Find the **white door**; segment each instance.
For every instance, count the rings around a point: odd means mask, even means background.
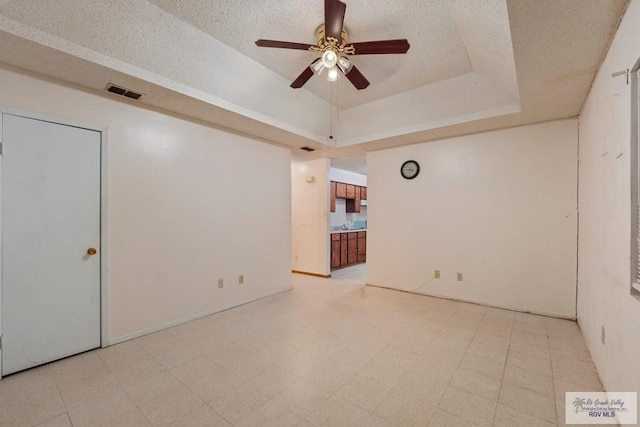
[[[101,134],[95,131],[12,115],[3,114],[2,196],[2,311],[3,321],[2,374],[5,375],[98,347],[100,343],[100,155]]]

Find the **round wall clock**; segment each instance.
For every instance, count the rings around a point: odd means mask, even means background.
[[[406,179],[413,179],[418,175],[420,171],[420,167],[417,161],[413,160],[408,160],[403,163],[400,170],[402,177]]]

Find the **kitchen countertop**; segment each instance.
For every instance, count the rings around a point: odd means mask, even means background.
[[[362,231],[366,232],[368,230],[366,229],[348,229],[346,230],[332,230],[331,229],[330,234],[344,233],[357,232],[362,232]]]

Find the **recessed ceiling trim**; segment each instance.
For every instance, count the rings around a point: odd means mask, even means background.
[[[183,52],[168,52],[166,49],[172,39],[177,38],[185,32],[185,27],[193,28],[171,16],[164,17],[174,25],[166,23],[160,26],[167,30],[161,34],[168,40],[158,40],[153,44],[158,51],[146,52],[165,64],[179,75],[167,76],[92,49],[6,17],[0,11],[0,30],[30,41],[169,89],[179,93],[296,134],[319,143],[324,143],[326,130],[329,126],[329,117],[318,113],[330,109],[330,104],[306,90],[296,94],[288,87],[289,82],[272,71],[205,34],[198,31],[205,39],[199,39],[199,43],[177,45]],[[203,50],[210,53],[202,62],[208,62],[207,70],[218,74],[198,77],[199,81],[210,85],[207,90],[200,89],[197,81],[185,82],[185,76],[194,74],[186,67],[174,67],[178,63],[190,63],[189,57],[202,57]],[[115,51],[125,51],[128,43],[136,44],[125,37],[120,37],[123,44]],[[215,94],[215,90],[225,91],[226,96],[235,98],[233,102]],[[118,38],[117,27],[113,27],[113,34],[103,34],[107,38]],[[253,90],[248,82],[259,82],[261,91]],[[69,15],[65,13],[57,18],[67,20]],[[148,23],[149,27],[157,28],[158,24]],[[139,1],[148,7],[154,8],[145,1]],[[219,62],[225,63],[226,67],[220,67]],[[136,28],[138,32],[145,33],[141,28]],[[178,33],[169,33],[172,28]],[[220,83],[211,86],[211,81]],[[83,38],[78,34],[79,43]],[[92,26],[90,21],[84,25]],[[238,69],[233,71],[232,64]],[[181,27],[179,32],[175,27]]]
[[[162,107],[177,94],[183,101],[172,108],[201,119],[214,107],[220,112],[217,119],[230,129],[247,128],[248,121],[257,121],[255,128],[267,126],[281,129],[286,136],[272,141],[299,148],[300,137],[326,145],[317,154],[345,150],[344,144],[367,143],[350,149],[360,151],[392,140],[399,144],[434,135],[461,133],[577,115],[580,111],[590,85],[626,5],[627,0],[594,1],[575,0],[547,1],[490,0],[466,9],[460,7],[474,2],[451,0],[412,3],[408,8],[392,7],[393,1],[348,0],[350,35],[354,41],[406,37],[412,41],[411,54],[385,61],[372,58],[371,69],[364,55],[356,64],[371,79],[371,88],[387,91],[381,98],[358,98],[354,104],[344,103],[348,96],[341,90],[336,102],[352,108],[339,108],[337,140],[328,141],[326,137],[331,121],[329,87],[326,83],[297,92],[287,87],[291,79],[282,72],[285,68],[297,73],[296,61],[306,67],[313,59],[313,53],[278,57],[264,56],[253,43],[259,37],[286,37],[303,42],[313,42],[312,30],[322,19],[322,1],[295,0],[265,4],[217,0],[129,0],[125,9],[121,1],[99,0],[0,0],[0,61],[80,85],[92,79],[78,74],[95,66],[114,73],[90,88],[101,90],[105,81],[136,82],[134,87],[147,88],[143,104]],[[433,78],[428,85],[414,85],[401,94],[397,83],[428,70]],[[476,74],[478,86],[462,88],[469,74]],[[78,58],[66,68],[58,63],[68,56]],[[47,73],[47,60],[59,64],[55,72]],[[50,49],[46,58],[37,57],[42,48]],[[41,48],[18,50],[31,44]],[[436,94],[446,85],[452,90]],[[403,27],[417,31],[415,37]],[[26,43],[10,43],[17,38]],[[70,16],[76,25],[68,26]]]
[[[519,112],[521,108],[517,99],[513,99],[503,88],[485,79],[476,73],[469,74],[357,107],[341,113],[340,125],[346,122],[349,126],[339,128],[340,133],[339,146],[352,145],[466,122]],[[398,104],[404,107],[401,113],[394,109]]]

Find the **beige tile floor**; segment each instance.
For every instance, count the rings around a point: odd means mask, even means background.
[[[323,279],[299,275],[293,276],[294,290],[117,345],[87,353],[7,377],[0,382],[0,426],[8,426],[262,426],[472,426],[564,426],[563,392],[600,390],[602,386],[576,323],[572,322],[371,287],[364,287],[356,271],[341,271],[342,278]]]
[[[366,272],[366,263],[358,264],[354,266],[346,268],[337,269],[331,271],[331,278],[337,279],[352,280],[361,283],[365,282]]]

